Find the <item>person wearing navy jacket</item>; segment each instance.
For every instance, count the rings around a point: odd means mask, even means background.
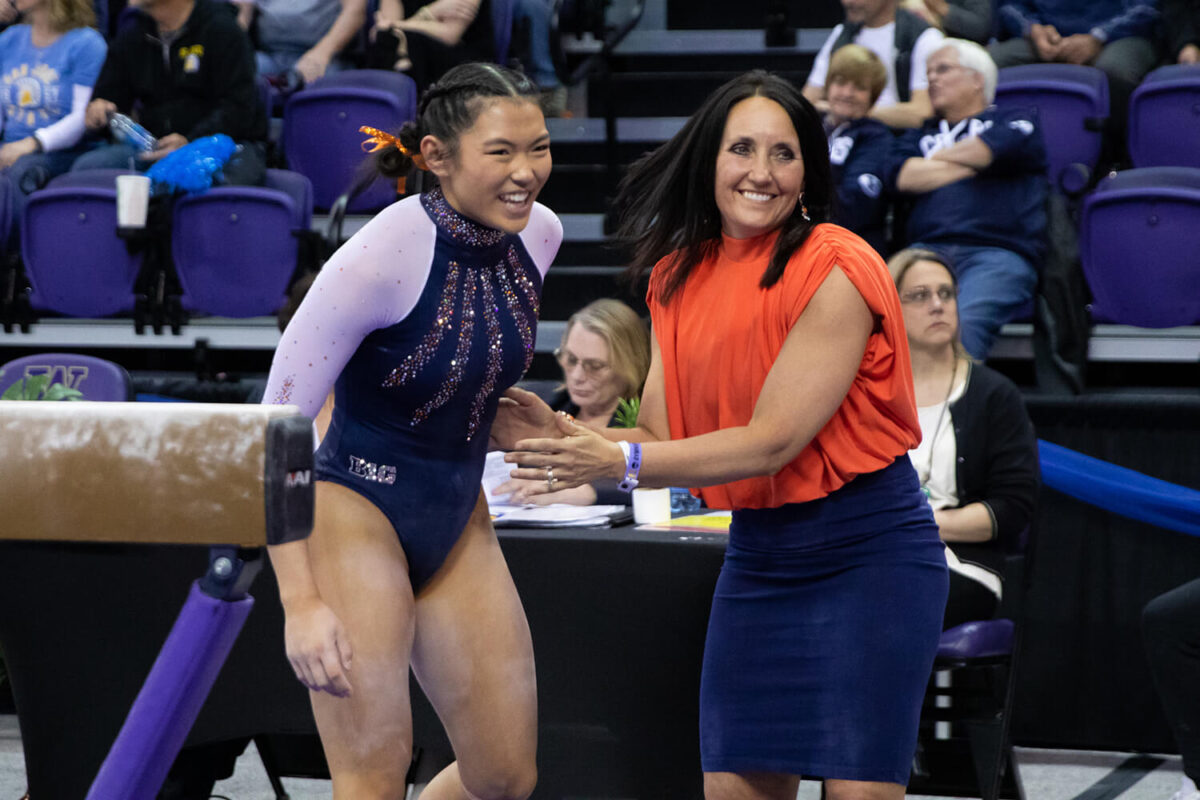
[[[986,51],[975,43],[952,39],[929,57],[930,99],[938,116],[898,140],[888,172],[887,187],[913,197],[906,234],[911,246],[933,250],[956,266],[960,285],[959,308],[962,341],[969,354],[983,360],[1001,326],[1020,312],[1032,298],[1045,248],[1046,216],[1046,155],[1043,139],[1032,112],[996,109],[993,105],[997,71]]]
[[[849,44],[838,49],[832,56],[827,76],[828,111],[823,121],[830,147],[830,161],[837,200],[832,220],[858,234],[881,254],[885,254],[888,195],[884,192],[883,180],[890,156],[893,138],[890,128],[868,115],[887,81],[886,68],[876,54],[861,45]]]

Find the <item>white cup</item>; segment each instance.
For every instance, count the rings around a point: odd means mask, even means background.
[[[655,524],[668,521],[671,517],[670,488],[653,489],[649,488],[635,488],[632,493],[632,501],[634,521],[638,524]]]
[[[145,227],[148,213],[148,204],[151,186],[151,179],[144,175],[117,175],[116,181],[118,227],[140,228]]]

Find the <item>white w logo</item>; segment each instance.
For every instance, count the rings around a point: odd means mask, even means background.
[[[79,389],[81,385],[88,375],[89,370],[88,366],[74,365],[60,365],[56,366],[46,365],[26,365],[23,377],[27,379],[32,377],[44,375],[48,376],[47,386],[57,382],[63,384],[66,388]]]

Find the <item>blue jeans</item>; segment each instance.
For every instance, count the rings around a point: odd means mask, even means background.
[[[307,49],[295,50],[256,51],[255,57],[258,74],[267,77],[277,75],[295,67],[297,62]],[[336,57],[329,62],[325,74],[333,74],[350,68],[349,64],[341,58]]]
[[[938,243],[913,243],[911,247],[931,250],[945,258],[954,268],[959,284],[958,306],[960,338],[966,350],[974,357],[982,360],[986,357],[1002,325],[1011,320],[1031,301],[1039,278],[1035,267],[1019,254],[1002,248]]]
[[[17,231],[20,218],[27,196],[43,186],[52,178],[70,170],[74,161],[85,151],[81,148],[72,148],[67,150],[32,153],[21,157],[1,173],[6,176],[13,186],[12,219],[12,231]]]
[[[137,157],[139,152],[129,145],[123,144],[103,144],[77,158],[70,171],[77,171],[91,169],[131,169],[141,172],[145,171],[154,163]]]
[[[558,87],[559,83],[550,50],[549,34],[550,4],[547,0],[517,0],[514,10],[514,24],[524,20],[528,21],[529,31],[529,71],[536,84],[543,89],[550,89]]]

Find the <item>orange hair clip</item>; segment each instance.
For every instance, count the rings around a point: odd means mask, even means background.
[[[372,153],[389,146],[394,146],[404,155],[409,157],[416,168],[422,170],[427,170],[427,166],[421,154],[412,152],[403,144],[399,138],[379,129],[368,126],[360,126],[359,132],[367,134],[368,138],[362,142],[361,146],[364,152]],[[397,180],[397,192],[404,195],[406,185],[406,180],[403,176]]]

